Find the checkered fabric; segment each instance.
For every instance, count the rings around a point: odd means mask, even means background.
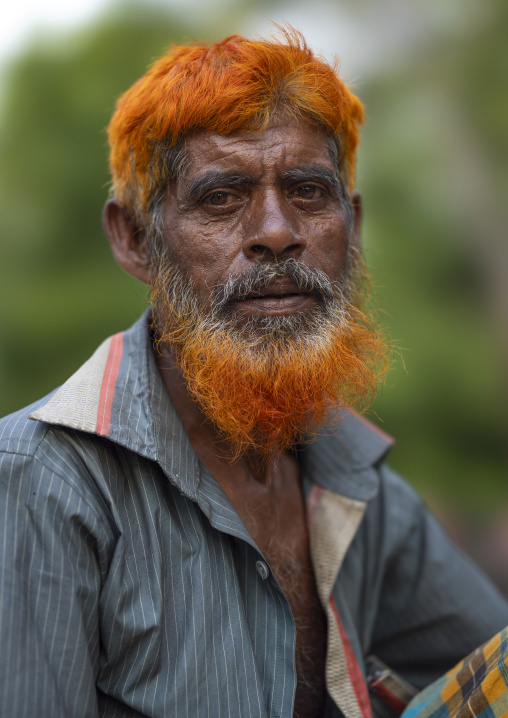
[[[483,718],[508,718],[508,643],[507,630],[506,628],[485,644],[477,649],[440,679],[429,686],[415,697],[403,714],[403,718],[469,718],[473,716]]]

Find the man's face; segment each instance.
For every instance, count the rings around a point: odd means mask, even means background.
[[[359,203],[353,203],[354,227],[335,172],[326,133],[307,123],[273,121],[265,132],[226,137],[202,132],[186,140],[186,162],[182,176],[167,190],[163,205],[162,239],[166,249],[156,257],[151,284],[153,320],[161,346],[173,356],[180,368],[190,394],[229,445],[234,458],[252,449],[272,458],[316,430],[337,409],[353,401],[365,401],[374,390],[378,373],[376,365],[383,352],[382,342],[358,307],[361,268],[357,253],[350,250],[359,224]]]
[[[332,282],[342,280],[346,267],[351,233],[347,209],[331,156],[326,132],[308,122],[281,118],[273,121],[265,131],[227,137],[207,132],[194,134],[185,140],[186,161],[182,177],[167,189],[163,209],[163,238],[168,250],[168,258],[192,283],[196,299],[205,310],[210,310],[214,288],[221,287],[230,277],[243,277],[259,262],[296,258],[310,268],[323,271]],[[311,310],[316,300],[313,294],[299,289],[291,280],[284,278],[270,283],[264,290],[235,303],[235,314],[241,322],[256,317],[284,316]]]

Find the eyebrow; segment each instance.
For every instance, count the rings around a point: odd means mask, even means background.
[[[246,175],[238,173],[232,173],[217,171],[210,171],[192,181],[184,196],[184,205],[187,206],[191,204],[200,196],[217,186],[231,187],[248,186],[253,184],[253,180]]]

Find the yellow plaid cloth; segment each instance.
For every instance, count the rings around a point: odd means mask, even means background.
[[[505,628],[484,645],[477,649],[439,680],[430,685],[414,698],[403,713],[403,718],[469,718],[473,716],[484,718],[508,718],[508,648],[507,629]]]

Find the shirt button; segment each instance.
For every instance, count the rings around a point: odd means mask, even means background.
[[[260,560],[256,561],[256,568],[258,573],[263,580],[266,580],[269,576],[269,569],[267,565],[264,561]]]

